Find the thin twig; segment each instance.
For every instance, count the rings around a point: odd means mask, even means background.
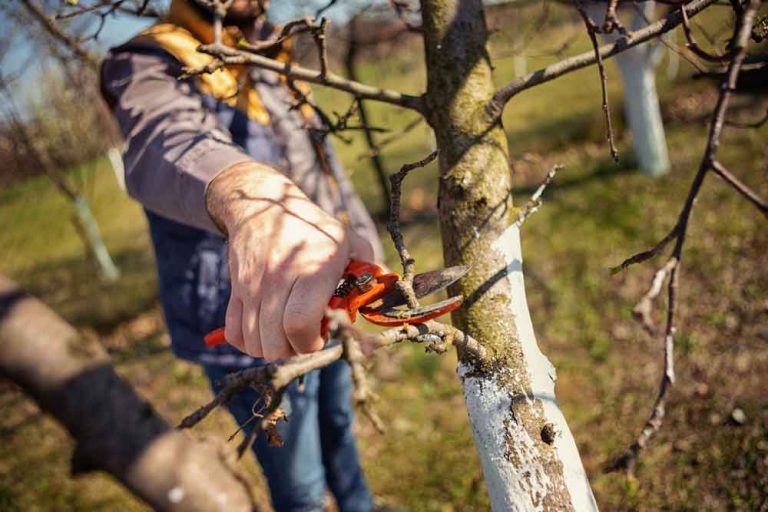
[[[755,206],[763,215],[768,216],[768,202],[760,197],[746,185],[742,182],[718,161],[714,159],[711,163],[712,170],[727,183],[732,186],[735,190]]]
[[[370,157],[374,155],[380,154],[385,147],[401,139],[408,134],[425,120],[421,115],[409,123],[396,133],[382,139],[376,143],[376,148],[372,149],[368,152],[362,154],[357,158],[361,159]]]
[[[554,178],[557,172],[564,167],[559,164],[553,166],[547,174],[544,181],[542,183],[534,192],[521,210],[516,220],[513,224],[520,228],[523,224],[530,216],[538,211],[542,204],[541,196],[545,190]]]
[[[373,404],[377,401],[378,397],[370,389],[366,375],[364,364],[364,355],[359,343],[352,334],[351,330],[347,329],[340,329],[339,338],[344,348],[344,358],[350,366],[352,380],[354,388],[353,397],[353,401],[358,408],[366,416],[377,431],[382,435],[385,431],[385,427],[383,422],[375,410]]]
[[[596,63],[597,59],[596,51],[588,51],[553,64],[532,72],[509,83],[497,91],[487,105],[486,110],[491,117],[499,117],[508,101],[517,94],[521,92],[569,73]],[[600,47],[598,53],[603,60],[607,59],[669,31],[673,29],[682,23],[682,15],[676,9],[665,17],[650,25],[625,36],[612,43]],[[719,0],[694,0],[685,7],[687,16],[691,18]]]
[[[246,51],[254,53],[267,53],[272,51],[282,44],[288,39],[300,33],[309,32],[316,26],[313,18],[307,17],[295,19],[288,22],[283,26],[278,34],[267,39],[250,43],[244,41],[238,42],[238,47]]]
[[[327,35],[328,22],[327,18],[322,18],[319,26],[312,31],[312,35],[318,50],[318,56],[320,64],[320,74],[323,79],[327,78],[329,71],[328,59],[327,42],[326,34]]]
[[[602,29],[603,33],[609,34],[616,30],[623,34],[627,34],[626,28],[623,25],[618,18],[616,11],[617,10],[618,0],[609,0],[606,10],[606,13]]]
[[[582,18],[587,30],[593,49],[596,59],[601,85],[602,103],[601,105],[605,120],[606,126],[606,136],[608,141],[611,156],[614,161],[618,163],[618,151],[615,144],[610,108],[608,97],[606,73],[597,38],[597,34],[599,30],[597,26],[590,18],[586,11],[580,4],[580,0],[575,0],[574,2],[578,11]]]
[[[93,69],[98,69],[99,65],[99,60],[81,45],[80,41],[67,34],[53,19],[48,16],[39,5],[32,0],[21,0],[22,4],[26,7],[27,11],[33,16],[52,37],[66,45],[75,55]]]
[[[726,180],[743,195],[749,190],[745,187],[740,190],[734,183],[738,181],[716,160],[722,130],[730,99],[735,89],[739,73],[744,60],[754,18],[761,0],[750,0],[747,9],[737,11],[739,18],[735,28],[731,46],[733,57],[729,64],[727,77],[722,84],[716,105],[711,118],[706,148],[698,169],[690,188],[684,205],[679,215],[677,223],[664,240],[642,255],[655,255],[674,238],[675,244],[671,256],[663,268],[655,274],[651,289],[641,301],[639,305],[651,300],[657,284],[657,278],[663,280],[665,268],[669,275],[667,309],[667,320],[664,338],[664,371],[657,396],[649,418],[636,439],[623,455],[608,466],[608,471],[625,470],[628,476],[633,475],[639,453],[659,430],[666,412],[666,402],[668,391],[675,381],[674,366],[674,347],[676,300],[679,273],[688,226],[695,202],[706,175],[710,170],[722,176],[727,174],[733,181]],[[644,322],[648,322],[649,312],[641,311]],[[629,260],[641,261],[637,255]]]
[[[648,290],[633,309],[633,317],[638,320],[649,335],[653,336],[657,334],[658,329],[653,321],[652,314],[653,302],[658,296],[667,277],[670,273],[677,265],[677,259],[673,257],[668,260],[666,264],[655,273]]]
[[[402,189],[402,182],[409,172],[417,168],[426,166],[438,156],[438,151],[436,150],[423,159],[413,163],[403,165],[399,171],[390,175],[390,189],[391,203],[389,219],[387,228],[400,258],[403,269],[403,279],[398,282],[398,286],[407,300],[409,307],[416,308],[419,304],[412,287],[415,271],[415,261],[405,246],[400,225],[400,216]]]
[[[722,55],[713,54],[705,51],[695,41],[690,27],[686,10],[681,6],[679,10],[682,16],[682,21],[683,31],[687,42],[686,47],[693,53],[700,58],[707,61],[717,63],[727,61],[732,57],[732,51]]]

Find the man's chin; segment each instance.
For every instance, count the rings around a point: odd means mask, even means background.
[[[228,11],[224,20],[224,24],[241,26],[246,25],[251,23],[262,15],[268,7],[269,0],[250,0],[246,2],[234,2],[233,6]]]

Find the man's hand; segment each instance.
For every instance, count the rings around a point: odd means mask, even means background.
[[[225,335],[228,342],[250,355],[270,360],[320,350],[324,343],[320,335],[320,325],[328,302],[350,258],[372,261],[373,251],[371,245],[318,207],[289,179],[271,167],[251,162],[236,165],[224,171],[209,184],[206,199],[208,210],[215,222],[227,233],[229,241],[229,263],[232,292],[226,315]]]

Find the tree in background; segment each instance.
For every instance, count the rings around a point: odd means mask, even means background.
[[[2,135],[7,141],[8,163],[1,171],[0,182],[9,183],[30,175],[41,174],[46,175],[72,207],[74,226],[84,244],[86,254],[95,264],[100,277],[107,281],[113,281],[121,276],[105,245],[86,197],[87,179],[83,173],[67,173],[63,171],[85,164],[103,155],[117,138],[115,129],[104,112],[104,106],[91,100],[97,93],[97,82],[92,71],[81,60],[68,61],[57,46],[52,45],[34,25],[27,25],[25,38],[35,46],[34,58],[20,66],[18,72],[9,74],[10,62],[9,51],[19,34],[9,32],[0,43],[0,59],[4,71],[0,71],[0,88]],[[30,71],[40,73],[35,82],[43,84],[38,96],[27,94],[19,86],[21,75]],[[40,61],[45,62],[39,70],[33,65]]]

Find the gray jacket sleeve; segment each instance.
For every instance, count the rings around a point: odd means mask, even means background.
[[[216,116],[204,108],[202,96],[196,92],[190,80],[178,81],[182,65],[169,55],[159,50],[136,51],[116,49],[109,53],[102,67],[102,91],[116,118],[126,141],[124,156],[126,186],[130,195],[142,203],[147,209],[182,223],[214,232],[219,232],[205,208],[205,193],[207,185],[220,172],[237,163],[250,160],[249,156],[231,141],[229,134],[220,128]]]

